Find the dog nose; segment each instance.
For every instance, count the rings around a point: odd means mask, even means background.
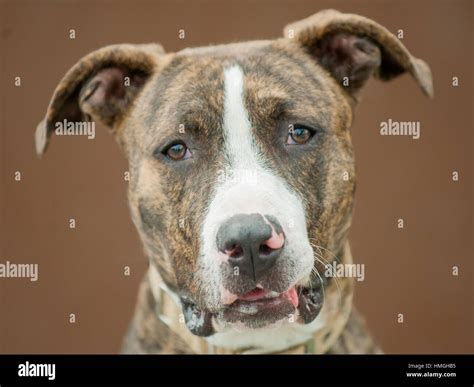
[[[256,282],[269,269],[273,266],[280,255],[284,245],[285,240],[283,231],[281,225],[275,217],[271,216],[263,216],[259,214],[238,214],[233,216],[223,223],[220,227],[217,234],[217,246],[221,254],[224,254],[227,261],[232,267],[237,267],[239,275],[243,275],[251,278]]]

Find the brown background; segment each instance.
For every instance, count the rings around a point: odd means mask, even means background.
[[[353,130],[358,172],[358,188],[351,240],[355,261],[366,264],[366,281],[357,284],[356,303],[365,316],[374,335],[387,353],[473,353],[472,138],[473,123],[472,112],[472,4],[468,1],[371,1],[351,2],[317,1],[236,1],[85,2],[33,1],[1,1],[1,195],[0,262],[40,263],[40,278],[37,283],[22,279],[0,279],[0,353],[117,353],[134,307],[138,285],[147,265],[126,205],[126,183],[122,176],[128,165],[104,128],[98,128],[94,142],[83,137],[55,137],[43,161],[34,155],[33,133],[61,76],[83,55],[104,45],[127,42],[161,42],[168,52],[191,46],[280,36],[283,25],[328,7],[372,17],[393,32],[403,28],[408,49],[431,65],[435,81],[435,100],[426,100],[410,77],[405,75],[386,85],[374,80],[366,87]],[[421,139],[379,136],[379,124],[388,119],[421,122]],[[452,170],[460,171],[460,182],[454,183],[451,179]],[[405,229],[399,231],[396,226],[397,218],[405,219]],[[132,269],[131,277],[123,277],[123,267],[129,265]],[[68,218],[77,220],[77,229],[68,229]],[[460,87],[451,87],[451,77],[459,76]],[[14,182],[14,171],[22,171],[22,182]],[[452,265],[459,265],[460,276],[451,276]],[[77,324],[68,324],[69,313],[76,313]],[[186,30],[186,40],[178,40],[178,29]],[[74,27],[78,36],[70,41],[68,31]],[[397,313],[404,313],[405,324],[397,323]],[[13,79],[22,76],[22,87],[15,87]]]

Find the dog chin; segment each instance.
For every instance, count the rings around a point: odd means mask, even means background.
[[[265,327],[276,324],[283,324],[285,321],[290,322],[296,319],[297,309],[287,300],[282,300],[278,299],[267,302],[268,305],[261,305],[263,301],[259,303],[260,305],[255,305],[257,303],[244,303],[238,302],[231,307],[227,308],[221,313],[220,318],[227,326],[231,326],[235,328],[248,328],[253,329]]]
[[[233,331],[240,332],[244,332],[257,329],[268,328],[277,328],[291,323],[292,319],[287,315],[283,315],[279,316],[275,315],[263,315],[259,314],[252,316],[236,316],[232,318],[227,318],[222,314],[214,316],[213,322],[213,326],[215,333]],[[294,315],[298,316],[298,311],[293,310]]]

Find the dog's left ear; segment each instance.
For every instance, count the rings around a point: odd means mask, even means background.
[[[326,10],[317,13],[307,18],[288,25],[284,28],[285,37],[299,42],[309,54],[313,56],[350,94],[355,96],[371,75],[385,81],[389,80],[405,72],[410,73],[418,83],[425,94],[433,98],[433,89],[431,71],[425,62],[412,56],[400,40],[385,28],[370,19],[354,14],[344,14],[334,10]]]

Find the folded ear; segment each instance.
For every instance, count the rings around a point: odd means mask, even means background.
[[[36,151],[40,157],[45,151],[51,135],[55,128],[55,123],[65,120],[72,122],[96,120],[104,124],[114,131],[129,108],[133,100],[146,82],[156,69],[159,56],[164,54],[162,47],[157,44],[135,45],[124,44],[104,47],[87,55],[69,70],[56,88],[47,110],[47,114],[37,127],[35,135]]]
[[[356,95],[358,91],[371,75],[385,81],[389,80],[405,72],[410,73],[418,83],[424,93],[430,97],[433,97],[433,89],[431,71],[425,62],[412,56],[399,39],[382,26],[371,20],[355,14],[344,14],[334,10],[324,10],[309,17],[286,26],[284,32],[286,37],[297,41],[351,94]]]

